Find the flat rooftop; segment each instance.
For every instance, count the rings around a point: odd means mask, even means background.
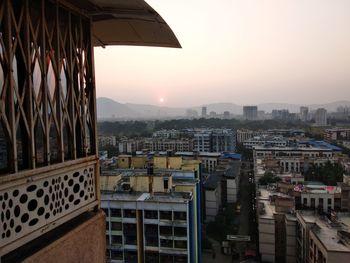
[[[312,211],[298,211],[298,213],[303,220],[308,223],[314,223],[314,226],[310,229],[328,251],[333,251],[350,253],[350,245],[345,243],[341,239],[339,235],[338,236],[338,231],[350,232],[350,213],[338,213],[337,215],[338,219],[335,223],[328,219],[327,217],[318,215]]]
[[[104,201],[109,201],[109,200],[113,201],[136,202],[150,202],[171,203],[186,203],[190,200],[192,200],[192,193],[182,192],[160,193],[152,193],[138,192],[116,191],[118,192],[101,193],[101,200]]]

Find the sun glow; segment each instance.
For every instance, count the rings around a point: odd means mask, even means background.
[[[159,101],[161,103],[165,102],[164,101],[164,98],[160,98]]]

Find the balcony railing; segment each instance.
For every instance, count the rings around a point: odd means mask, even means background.
[[[1,206],[0,221],[0,234],[1,238],[0,247],[0,256],[5,254],[28,242],[62,224],[82,213],[89,210],[98,205],[96,186],[96,174],[98,162],[95,158],[89,157],[83,159],[50,166],[17,174],[0,177],[0,202]]]

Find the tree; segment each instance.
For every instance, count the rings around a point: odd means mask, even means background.
[[[259,181],[258,181],[260,185],[266,185],[275,183],[281,180],[280,178],[274,175],[270,172],[267,171],[260,179],[259,177]]]
[[[342,182],[343,178],[344,170],[342,166],[340,164],[336,163],[332,164],[329,160],[325,164],[320,166],[314,165],[311,166],[304,175],[306,180],[309,181],[319,181],[327,185],[331,185],[333,186],[337,185],[337,182]]]

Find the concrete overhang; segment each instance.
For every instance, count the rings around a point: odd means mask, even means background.
[[[88,16],[92,18],[93,24],[92,33],[94,46],[121,45],[150,46],[181,48],[180,44],[172,30],[157,12],[143,0],[66,0],[71,4]]]

